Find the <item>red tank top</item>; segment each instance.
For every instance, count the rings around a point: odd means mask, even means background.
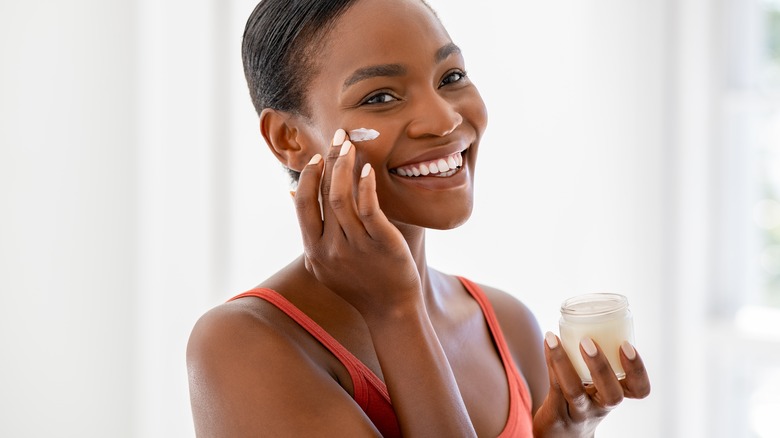
[[[248,296],[261,298],[277,307],[311,334],[341,362],[350,374],[353,384],[355,401],[364,411],[384,437],[401,437],[400,429],[385,384],[365,365],[315,322],[276,291],[264,288],[257,288],[236,296],[229,301]],[[523,378],[517,369],[512,358],[491,304],[478,285],[462,277],[458,277],[466,289],[481,307],[506,372],[509,388],[509,414],[504,428],[499,437],[504,438],[532,438],[532,421],[530,396]]]

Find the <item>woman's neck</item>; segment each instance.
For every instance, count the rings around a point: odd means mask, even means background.
[[[395,224],[407,242],[412,256],[414,258],[420,278],[422,290],[426,306],[429,314],[443,309],[444,305],[441,298],[441,294],[436,287],[441,285],[439,279],[435,278],[436,272],[430,268],[427,263],[425,239],[426,228],[412,226]]]

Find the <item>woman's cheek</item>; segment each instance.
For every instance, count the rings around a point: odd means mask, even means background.
[[[488,113],[487,108],[478,90],[474,87],[472,92],[463,103],[463,111],[464,119],[469,120],[477,132],[479,138],[487,127],[488,119]]]

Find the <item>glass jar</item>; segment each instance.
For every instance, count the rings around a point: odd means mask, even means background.
[[[592,383],[592,378],[580,351],[580,341],[589,336],[602,350],[609,362],[616,375],[620,380],[626,376],[621,364],[619,350],[624,340],[634,344],[633,318],[629,309],[627,298],[623,295],[607,293],[598,293],[577,296],[564,301],[561,307],[561,316],[559,324],[561,342],[574,367],[584,383]]]

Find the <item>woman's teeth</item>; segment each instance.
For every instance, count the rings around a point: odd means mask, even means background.
[[[401,167],[394,169],[394,172],[401,176],[411,177],[426,176],[446,177],[455,174],[462,165],[463,161],[461,152],[456,153],[439,159],[434,160]]]

